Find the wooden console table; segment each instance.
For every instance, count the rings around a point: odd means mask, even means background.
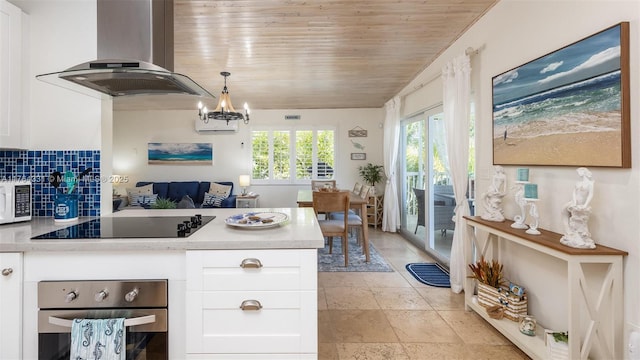
[[[541,229],[541,235],[530,235],[519,229],[511,228],[512,221],[494,222],[484,220],[478,216],[465,216],[467,233],[464,244],[465,260],[467,264],[476,262],[481,256],[485,256],[490,246],[497,246],[499,241],[509,241],[552,257],[563,260],[567,263],[568,277],[568,298],[564,301],[568,302],[567,328],[569,335],[569,359],[587,359],[595,342],[599,343],[603,358],[616,359],[623,357],[623,258],[627,252],[600,245],[593,249],[577,249],[565,246],[560,243],[561,234]],[[520,334],[517,323],[507,319],[496,320],[489,317],[484,307],[480,306],[474,294],[475,280],[467,277],[464,284],[465,294],[465,308],[475,311],[529,356],[535,359],[547,359],[547,353],[543,331],[537,331],[537,336],[533,337]],[[608,267],[597,289],[590,289],[587,284],[588,275],[583,271],[583,265],[604,264]],[[476,236],[476,231],[483,231],[489,234],[487,241],[481,244]],[[580,316],[586,311],[588,318],[581,321]],[[467,276],[472,274],[467,266]],[[494,254],[499,259],[500,254]]]

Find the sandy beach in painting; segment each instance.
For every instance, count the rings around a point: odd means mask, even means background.
[[[622,162],[622,154],[621,113],[616,111],[565,114],[552,119],[543,118],[518,124],[512,124],[507,128],[494,127],[494,163],[506,165],[554,165],[577,166],[620,166]]]
[[[612,164],[621,164],[621,135],[619,131],[575,133],[540,136],[532,138],[508,138],[505,142],[502,137],[494,139],[494,163],[509,165],[552,165],[585,166],[612,166]]]

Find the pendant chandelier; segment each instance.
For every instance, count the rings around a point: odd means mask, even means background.
[[[210,111],[199,101],[198,106],[199,117],[204,123],[208,123],[210,119],[227,121],[227,125],[232,120],[243,120],[244,124],[249,124],[249,118],[250,110],[246,101],[244,104],[244,109],[245,113],[236,112],[232,104],[226,83],[227,77],[231,75],[228,71],[219,73],[224,77],[224,87],[218,102],[217,106],[214,111]]]

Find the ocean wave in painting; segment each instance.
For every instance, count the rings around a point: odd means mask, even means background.
[[[529,138],[546,135],[589,132],[620,131],[620,110],[621,98],[620,79],[621,73],[619,69],[599,76],[551,89],[540,93],[529,95],[500,104],[495,105],[493,110],[494,118],[494,138]]]
[[[149,143],[148,152],[148,162],[150,163],[212,163],[212,145],[204,143],[200,144],[178,143]]]

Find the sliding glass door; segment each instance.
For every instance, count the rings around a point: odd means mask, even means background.
[[[430,201],[427,202],[429,217],[429,230],[426,235],[428,240],[428,249],[435,253],[437,258],[448,265],[449,261],[455,224],[453,218],[456,204],[448,165],[448,160],[445,136],[445,129],[443,116],[441,112],[428,117],[429,135],[429,187],[428,192]]]
[[[438,107],[405,120],[401,124],[401,138],[400,161],[402,172],[400,189],[402,202],[401,217],[401,230],[403,234],[418,246],[424,249],[442,262],[447,263],[449,258],[453,228],[451,220],[454,206],[444,206],[454,202],[450,184],[450,180],[446,166],[446,151],[441,107]],[[447,212],[451,211],[451,217]]]
[[[427,131],[425,119],[421,115],[402,122],[401,127],[401,147],[400,152],[401,179],[400,183],[401,195],[401,231],[415,243],[425,249],[425,241],[424,230],[426,225],[425,220],[425,198],[424,193],[426,157],[426,147]]]
[[[401,213],[401,234],[442,263],[448,266],[455,224],[453,218],[456,204],[448,164],[444,121],[441,105],[401,122],[401,135],[399,164],[401,170],[400,185]],[[468,195],[472,214],[474,202],[474,173],[475,153],[473,107],[471,114],[469,165],[469,191]]]

